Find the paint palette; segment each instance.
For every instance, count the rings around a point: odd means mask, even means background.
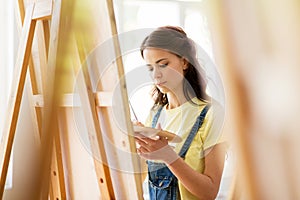
[[[156,129],[154,128],[141,126],[135,125],[133,127],[135,133],[142,135],[146,137],[152,137],[157,136],[166,137],[168,141],[175,143],[178,143],[182,141],[182,138],[173,133],[163,130]]]

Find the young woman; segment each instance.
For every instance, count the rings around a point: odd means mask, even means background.
[[[141,54],[147,66],[155,85],[153,91],[154,105],[145,124],[145,125],[175,133],[183,139],[181,143],[173,143],[162,136],[158,138],[136,137],[138,145],[137,151],[141,157],[147,160],[148,168],[148,184],[150,199],[181,199],[185,200],[202,199],[208,200],[216,198],[218,192],[223,169],[226,147],[225,142],[221,139],[220,132],[224,115],[222,107],[210,98],[206,93],[206,79],[205,74],[196,57],[196,50],[193,41],[187,37],[186,33],[179,27],[168,26],[158,28],[145,38],[140,48]]]

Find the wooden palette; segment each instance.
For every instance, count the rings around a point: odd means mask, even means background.
[[[161,130],[149,127],[146,127],[135,125],[133,127],[135,133],[137,133],[147,137],[151,137],[156,136],[166,137],[169,141],[174,143],[178,143],[182,141],[182,138],[173,133],[163,130]]]

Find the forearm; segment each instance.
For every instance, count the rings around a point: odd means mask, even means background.
[[[174,162],[168,165],[169,168],[180,181],[184,186],[187,190],[188,190],[194,195],[201,199],[209,200],[210,199],[215,199],[216,196],[218,192],[219,187],[219,183],[214,183],[213,179],[210,177],[204,174],[202,174],[192,169],[189,165],[184,162],[182,158],[179,158]]]

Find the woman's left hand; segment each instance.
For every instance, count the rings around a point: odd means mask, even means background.
[[[136,140],[139,145],[137,149],[138,154],[142,157],[148,160],[160,160],[168,164],[172,163],[173,162],[179,158],[179,157],[172,147],[168,145],[168,141],[167,139],[163,137],[158,136],[155,138],[149,138],[145,137],[141,138],[142,137],[136,137]]]

